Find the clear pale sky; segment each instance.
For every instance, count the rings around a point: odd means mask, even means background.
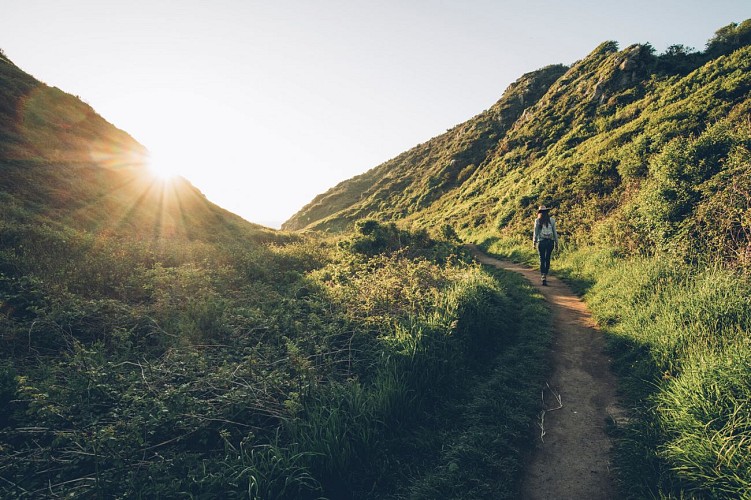
[[[507,86],[523,74],[554,63],[570,64],[584,57],[603,41],[616,40],[622,49],[634,43],[650,42],[659,53],[675,43],[701,49],[718,28],[751,17],[750,0],[521,1],[493,0],[266,0],[4,0],[0,6],[0,46],[14,63],[45,83],[81,97],[109,121],[128,132],[150,150],[156,162],[173,169],[196,185],[210,200],[254,222],[276,227],[318,194],[341,181],[365,171],[485,110],[498,100]]]

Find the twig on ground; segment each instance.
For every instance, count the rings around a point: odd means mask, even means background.
[[[546,385],[555,398],[558,404],[558,406],[554,408],[550,408],[544,410],[546,411],[554,411],[563,408],[562,398],[560,394],[550,387],[549,383],[546,382]],[[545,406],[544,397],[544,388],[543,391],[543,407]]]
[[[542,410],[539,415],[539,419],[538,426],[540,427],[541,431],[540,436],[541,442],[545,443],[544,442],[544,437],[545,433],[544,424],[545,410]]]
[[[559,406],[552,408],[546,408],[545,397],[545,388],[541,390],[542,409],[539,415],[539,420],[538,425],[541,430],[540,436],[541,442],[545,443],[544,442],[544,435],[546,434],[545,430],[544,425],[545,414],[550,411],[554,411],[563,408],[562,397],[558,392],[551,388],[548,382],[546,382],[546,387],[553,395]]]

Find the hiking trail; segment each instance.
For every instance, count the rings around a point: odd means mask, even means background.
[[[527,464],[522,483],[522,499],[584,499],[591,500],[616,498],[616,493],[610,463],[611,440],[605,430],[608,419],[620,424],[625,418],[623,410],[617,406],[615,377],[610,370],[610,361],[604,351],[604,339],[586,306],[565,283],[552,276],[548,276],[548,286],[541,286],[539,272],[522,265],[489,257],[473,245],[468,245],[478,262],[521,274],[536,287],[545,298],[551,308],[553,332],[550,373],[546,386],[541,387],[541,413],[538,417],[535,447]]]

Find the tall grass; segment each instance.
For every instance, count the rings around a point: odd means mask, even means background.
[[[638,257],[621,259],[607,249],[581,249],[564,256],[559,263],[562,273],[591,284],[584,297],[608,336],[624,393],[637,418],[630,428],[624,430],[618,445],[618,467],[624,492],[635,499],[650,496],[684,496],[708,498],[745,498],[751,494],[751,344],[748,334],[751,323],[751,295],[748,280],[743,276],[719,266],[691,267],[668,259]]]
[[[436,438],[444,416],[464,398],[468,380],[491,364],[497,354],[513,350],[521,360],[529,345],[518,342],[516,305],[498,279],[467,260],[451,245],[400,232],[398,244],[411,243],[410,247],[358,250],[308,238],[251,246],[183,241],[126,241],[62,228],[13,225],[0,240],[0,338],[6,347],[0,354],[0,497],[44,495],[234,498],[377,498],[393,494],[439,454],[442,442]],[[516,434],[530,414],[512,412]],[[517,468],[520,458],[515,454],[508,462]]]
[[[377,265],[366,273],[357,265],[346,277],[324,268],[318,276],[332,287],[332,298],[343,303],[352,315],[380,325],[377,343],[364,343],[360,358],[370,358],[366,373],[318,392],[305,400],[303,417],[289,423],[293,439],[303,450],[310,450],[310,468],[321,482],[324,492],[338,498],[357,494],[378,497],[393,493],[399,484],[410,481],[402,467],[430,459],[420,445],[436,439],[427,429],[436,424],[433,415],[443,406],[463,397],[464,380],[489,362],[499,351],[512,345],[518,320],[498,280],[476,267],[447,265],[445,269],[430,262],[397,258],[367,260],[367,267]],[[527,412],[526,418],[532,418],[533,412]]]
[[[550,346],[550,316],[543,300],[521,276],[501,271],[492,271],[501,282],[510,300],[504,316],[496,325],[509,333],[502,350],[494,355],[492,362],[464,383],[464,395],[459,406],[445,410],[452,413],[434,431],[440,436],[436,440],[441,447],[435,452],[437,457],[430,467],[416,476],[397,498],[428,499],[440,498],[471,499],[487,498],[491,499],[518,498],[523,463],[529,440],[532,420],[539,409],[538,390],[542,385],[547,371],[546,357]]]

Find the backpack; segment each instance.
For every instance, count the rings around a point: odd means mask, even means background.
[[[553,227],[552,222],[546,225],[542,224],[540,224],[540,230],[539,234],[540,238],[545,239],[553,239]]]

